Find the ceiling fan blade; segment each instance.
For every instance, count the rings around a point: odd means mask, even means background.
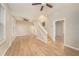
[[[40,12],[41,11],[42,11],[44,6],[41,6]]]
[[[50,8],[54,7],[53,6],[47,3],[46,6],[48,6]]]
[[[32,5],[40,5],[42,3],[32,3]]]
[[[24,18],[24,21],[28,21],[29,20]]]

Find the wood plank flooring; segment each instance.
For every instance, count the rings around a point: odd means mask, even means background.
[[[6,56],[58,56],[71,55],[79,55],[79,51],[76,51],[69,48],[63,46],[63,43],[59,42],[58,42],[54,44],[49,38],[48,43],[49,44],[46,44],[39,40],[33,35],[28,36],[16,37],[16,38],[12,45],[8,50],[5,55]]]

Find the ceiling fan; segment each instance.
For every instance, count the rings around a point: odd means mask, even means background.
[[[43,3],[32,3],[32,5],[42,5],[40,11],[42,11],[44,7]],[[54,8],[53,7],[51,4],[47,3],[45,3],[46,6],[50,8]]]

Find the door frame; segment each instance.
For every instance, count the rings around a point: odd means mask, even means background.
[[[62,21],[63,19],[64,23],[64,43],[65,41],[65,18],[61,19],[58,19],[53,21],[53,38],[54,44],[56,40],[55,36],[56,38],[56,22],[58,21]]]

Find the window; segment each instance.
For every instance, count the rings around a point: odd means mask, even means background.
[[[4,9],[0,3],[0,44],[1,42],[4,38]]]

